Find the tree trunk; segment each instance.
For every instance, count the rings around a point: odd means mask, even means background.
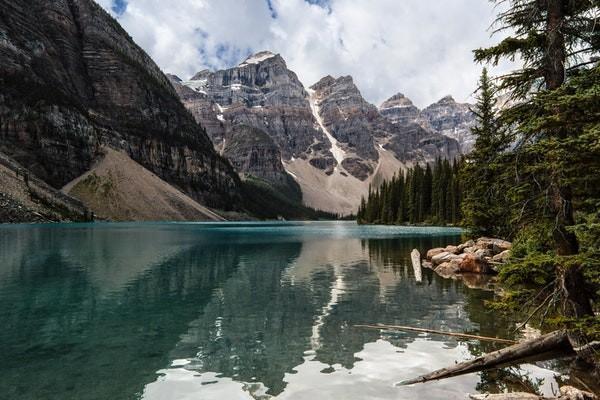
[[[565,316],[577,318],[593,315],[593,311],[590,299],[586,290],[585,280],[581,270],[582,268],[578,266],[571,266],[569,267],[557,266],[558,276],[557,283],[562,294],[562,311]]]
[[[565,2],[561,0],[547,0],[547,50],[544,75],[547,90],[555,90],[564,84],[566,71],[566,49],[564,33],[562,29],[565,21]],[[577,236],[566,228],[575,224],[572,200],[572,189],[561,181],[561,171],[550,170],[550,206],[555,217],[555,224],[553,234],[557,255],[562,256],[576,255],[579,251]],[[585,289],[585,281],[580,267],[565,268],[557,265],[558,284],[562,294],[563,302],[563,312],[570,317],[581,317],[587,315],[593,315],[589,297]],[[564,129],[559,128],[549,133],[562,141],[567,139],[569,133]],[[556,170],[560,164],[559,160],[549,160]],[[559,108],[555,112],[560,113]]]
[[[415,249],[411,252],[411,259],[415,277],[416,282],[421,283],[422,279],[421,256],[420,255],[419,250]]]

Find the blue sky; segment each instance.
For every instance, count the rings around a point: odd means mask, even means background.
[[[482,67],[472,62],[472,49],[492,43],[488,29],[494,18],[493,4],[484,0],[184,0],[96,0],[112,13],[140,46],[148,52],[163,70],[187,78],[200,70],[226,68],[237,64],[250,53],[266,50],[280,53],[307,87],[328,74],[335,76],[352,75],[367,100],[378,104],[398,92],[403,92],[422,108],[450,93],[459,101],[469,101]]]

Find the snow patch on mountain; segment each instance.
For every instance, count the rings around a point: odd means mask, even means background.
[[[276,56],[277,55],[273,53],[268,51],[264,51],[255,54],[249,57],[240,64],[239,67],[241,67],[253,64],[258,64],[268,59],[272,58]]]
[[[309,95],[309,99],[310,107],[315,118],[320,128],[321,128],[331,145],[331,151],[334,157],[338,164],[338,167],[341,167],[343,161],[346,157],[345,151],[340,147],[338,142],[329,131],[325,126],[321,116],[320,117],[318,101],[315,97],[315,91],[311,89],[307,89]]]

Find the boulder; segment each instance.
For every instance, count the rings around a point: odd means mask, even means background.
[[[435,248],[429,250],[426,255],[426,259],[429,261],[431,261],[433,257],[437,255],[446,251],[444,248]]]
[[[453,254],[459,254],[460,252],[458,250],[458,246],[448,245],[445,249],[445,251],[449,252]]]
[[[495,262],[497,262],[506,263],[510,257],[511,252],[509,251],[511,250],[506,250],[496,255],[491,259]]]
[[[449,262],[455,255],[451,253],[444,250],[444,251],[441,252],[433,256],[431,259],[432,264],[435,266],[439,265],[446,262]]]
[[[475,246],[470,246],[472,247],[467,247],[463,249],[463,253],[466,254],[476,253],[474,252],[477,250],[479,249]]]
[[[470,248],[475,246],[475,242],[473,240],[469,240],[469,241],[459,245],[457,251],[458,249],[458,253],[461,253],[465,251],[465,249]]]
[[[512,243],[501,239],[482,237],[477,240],[476,245],[478,248],[491,250],[495,254],[501,253],[503,251],[512,249]]]
[[[494,272],[491,268],[489,264],[483,259],[473,254],[467,254],[460,263],[459,268],[460,272],[469,273],[489,274]]]
[[[423,268],[433,269],[433,264],[431,262],[427,261],[422,261],[422,264],[421,264]]]
[[[440,264],[454,260],[458,260],[461,261],[464,257],[464,255],[458,255],[445,251],[443,252],[438,254],[433,257],[432,257],[431,261],[434,266],[440,265]]]
[[[479,258],[483,258],[490,257],[490,258],[494,255],[491,250],[487,249],[477,249],[474,253],[475,256]]]
[[[453,260],[451,261],[445,262],[439,265],[435,268],[435,272],[439,275],[445,278],[451,278],[457,275],[460,271],[460,266],[459,268],[460,262],[457,260]]]

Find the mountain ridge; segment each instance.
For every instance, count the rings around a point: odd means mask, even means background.
[[[285,171],[301,185],[307,206],[333,212],[352,213],[357,209],[361,197],[367,193],[369,184],[380,182],[382,170],[388,178],[405,165],[417,162],[431,162],[438,157],[453,158],[460,154],[459,144],[456,140],[434,129],[405,95],[396,95],[386,102],[394,101],[414,108],[410,117],[395,119],[394,113],[365,101],[351,76],[334,77],[328,74],[310,87],[305,87],[279,54],[269,51],[262,51],[248,56],[236,66],[218,71],[201,70],[188,80],[169,76],[183,103],[194,116],[197,122],[205,126],[217,150],[222,152],[236,125],[250,126],[265,132],[280,149]],[[323,201],[312,199],[310,193],[328,191],[327,195],[314,196],[330,198]],[[237,172],[243,175],[250,172],[238,163]],[[381,153],[386,154],[382,163]]]

